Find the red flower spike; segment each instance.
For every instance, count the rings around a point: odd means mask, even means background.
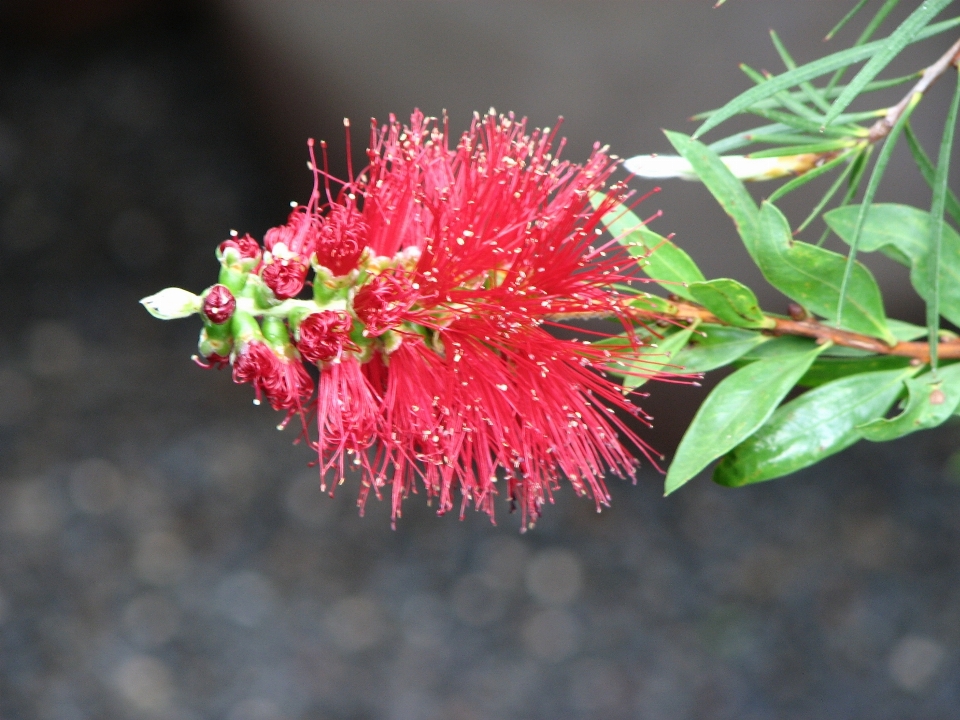
[[[299,326],[297,348],[302,356],[311,363],[323,363],[340,360],[345,347],[353,347],[350,341],[349,334],[353,326],[351,317],[344,312],[324,311],[319,313],[312,313],[302,320]]]
[[[224,285],[218,284],[211,287],[205,296],[202,311],[205,317],[214,324],[221,325],[229,320],[232,316],[236,308],[236,301],[230,290]]]
[[[608,473],[629,477],[636,471],[636,452],[654,462],[651,451],[622,417],[648,424],[649,418],[627,400],[622,387],[604,372],[611,366],[639,373],[629,305],[614,288],[635,279],[636,263],[618,242],[595,243],[603,217],[624,199],[622,185],[603,190],[616,165],[598,145],[583,166],[560,160],[556,131],[531,131],[513,117],[479,116],[458,140],[449,137],[446,127],[415,112],[408,127],[392,118],[382,129],[373,124],[368,166],[332,194],[328,172],[317,168],[310,142],[314,186],[308,204],[294,209],[285,225],[267,231],[260,277],[280,301],[296,297],[304,286],[311,261],[316,272],[313,297],[262,309],[255,297],[241,297],[229,325],[206,325],[200,348],[210,366],[221,366],[231,344],[234,381],[249,384],[276,409],[304,418],[315,412],[322,486],[332,471],[341,480],[350,465],[360,470],[360,509],[371,491],[379,497],[389,485],[395,520],[405,497],[422,486],[443,514],[453,509],[459,491],[461,515],[470,504],[493,516],[497,497],[522,513],[522,527],[532,526],[565,478],[579,495],[592,496],[598,508],[610,501],[604,482]],[[598,344],[555,337],[546,328],[564,326],[564,318],[613,317],[628,333],[623,342]],[[221,244],[221,255],[261,252],[254,241],[248,236]],[[229,301],[209,291],[203,313],[212,319],[226,313]],[[319,366],[316,395],[303,361]],[[326,203],[320,204],[320,175],[324,177]],[[212,338],[219,328],[228,328],[228,338]],[[598,193],[603,199],[596,209],[589,200]],[[288,338],[293,328],[296,350]]]

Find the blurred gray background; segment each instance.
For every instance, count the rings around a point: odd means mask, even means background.
[[[350,479],[333,499],[320,495],[309,452],[272,428],[278,419],[222,374],[191,365],[196,325],[153,321],[135,301],[168,284],[200,290],[215,278],[214,247],[231,227],[258,235],[284,219],[288,200],[306,198],[305,138],[326,138],[336,173],[344,173],[342,117],[353,118],[355,161],[361,162],[367,118],[447,110],[455,129],[492,105],[550,126],[563,114],[568,159],[584,159],[595,140],[622,156],[668,149],[660,127],[692,131],[688,115],[720,104],[748,84],[735,64],[779,70],[766,30],[774,26],[801,62],[824,52],[820,39],[849,3],[731,0],[719,11],[698,0],[619,2],[310,2],[306,0],[34,0],[0,5],[0,524],[0,719],[172,718],[241,720],[401,718],[624,718],[660,720],[960,717],[960,488],[956,425],[889,445],[861,445],[791,478],[736,492],[712,486],[705,475],[668,500],[661,497],[662,477],[647,468],[634,485],[612,480],[613,508],[602,512],[564,492],[535,531],[522,536],[503,506],[495,528],[482,515],[436,518],[419,497],[411,498],[397,532],[389,531],[388,507],[373,500],[359,519]],[[757,279],[726,218],[699,185],[675,182],[645,205],[707,271],[750,281],[772,311],[785,302]],[[645,404],[659,419],[648,440],[669,453],[704,390],[655,386]],[[916,320],[918,308],[899,269],[877,262],[892,316]],[[882,196],[924,206],[930,197],[904,157]],[[914,117],[929,149],[934,148],[947,92],[940,86]],[[923,67],[953,39],[908,51],[891,73]],[[814,194],[786,206],[795,221]]]

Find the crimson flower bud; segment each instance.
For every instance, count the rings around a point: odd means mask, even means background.
[[[303,357],[310,362],[328,362],[337,358],[342,354],[344,348],[349,342],[349,334],[353,325],[351,317],[345,313],[328,310],[308,315],[299,325],[297,347]]]
[[[224,241],[218,246],[218,256],[222,262],[229,266],[234,266],[242,271],[249,272],[255,270],[259,264],[262,256],[262,252],[259,244],[252,236],[246,234],[241,237],[234,237]]]
[[[228,321],[232,316],[236,308],[236,301],[231,291],[225,285],[217,284],[210,288],[205,297],[203,307],[203,313],[205,317],[215,324],[220,325]]]
[[[277,299],[283,300],[297,296],[304,286],[308,270],[306,266],[297,259],[286,259],[280,260],[276,259],[271,263],[263,267],[261,276],[265,285],[273,292]]]

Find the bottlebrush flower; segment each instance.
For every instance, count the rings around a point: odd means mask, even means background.
[[[592,208],[590,195],[602,191],[617,164],[598,146],[583,166],[559,160],[555,131],[526,131],[525,122],[492,114],[477,117],[460,139],[451,138],[446,126],[415,112],[408,127],[392,118],[383,128],[373,124],[367,166],[333,194],[329,177],[313,164],[315,188],[307,205],[296,207],[285,225],[267,232],[260,268],[248,266],[249,278],[236,277],[234,256],[258,258],[259,249],[232,239],[221,245],[221,279],[237,296],[230,322],[234,379],[248,384],[289,416],[315,414],[322,487],[332,471],[338,480],[354,465],[361,474],[360,504],[390,488],[394,519],[400,515],[402,500],[422,486],[444,514],[461,494],[461,515],[470,503],[493,516],[496,496],[521,509],[524,527],[534,522],[565,476],[577,493],[607,504],[606,472],[629,477],[638,465],[635,450],[649,458],[652,453],[616,411],[647,420],[604,370],[619,362],[636,369],[637,338],[602,345],[558,337],[547,329],[564,326],[564,319],[606,315],[630,330],[629,306],[613,287],[631,280],[635,264],[616,241],[595,249],[601,219],[623,198],[619,185],[605,194],[599,209]],[[312,299],[300,298],[308,262],[314,270]],[[313,399],[313,385],[299,358],[318,366],[319,378]],[[273,298],[261,295],[262,284],[273,290]],[[321,203],[320,177],[324,179],[325,202]]]

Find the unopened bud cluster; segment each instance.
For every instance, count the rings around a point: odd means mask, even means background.
[[[257,404],[264,398],[276,409],[288,412],[288,418],[303,411],[315,387],[301,361],[323,366],[342,362],[346,355],[367,363],[376,353],[384,357],[398,348],[405,333],[425,338],[430,331],[406,320],[418,294],[408,278],[421,253],[415,248],[408,248],[391,257],[378,256],[356,238],[342,237],[348,207],[324,217],[303,206],[294,209],[287,224],[267,231],[262,247],[251,235],[233,235],[219,245],[216,254],[221,266],[218,281],[199,295],[171,287],[141,301],[151,314],[161,319],[174,319],[200,313],[203,323],[195,361],[204,368],[232,366],[234,381],[253,385]],[[358,225],[355,217],[349,229]]]

